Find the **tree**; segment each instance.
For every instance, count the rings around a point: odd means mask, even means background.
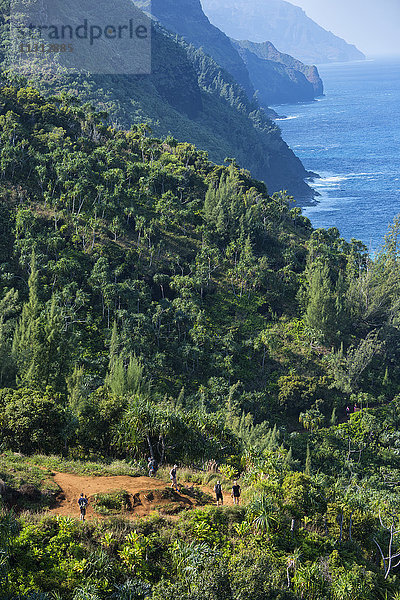
[[[179,415],[170,410],[165,406],[158,405],[137,393],[131,398],[127,407],[124,412],[121,423],[115,429],[115,443],[117,447],[129,454],[136,456],[144,455],[146,447],[152,458],[158,458],[158,462],[163,463],[165,456],[166,443],[170,434],[173,432],[180,420]]]
[[[304,412],[301,412],[299,416],[299,422],[302,423],[305,429],[309,429],[311,433],[321,425],[322,425],[325,419],[324,415],[320,411],[317,405],[315,405]]]
[[[299,597],[309,600],[318,600],[322,597],[325,585],[321,572],[317,563],[314,563],[309,566],[300,566],[295,572],[293,578],[294,591],[301,596]]]
[[[115,321],[114,322],[110,342],[108,372],[105,379],[105,383],[114,396],[118,396],[123,397],[129,395],[147,395],[149,391],[149,386],[144,377],[144,368],[141,359],[133,355],[129,355],[126,359],[123,352],[120,352],[120,343],[117,325]]]
[[[328,265],[325,263],[322,265],[318,263],[311,267],[311,272],[309,276],[309,286],[308,295],[309,297],[306,311],[305,320],[308,327],[312,330],[321,332],[323,339],[327,341],[331,339],[336,330],[335,309],[335,304],[330,277]]]
[[[31,259],[31,269],[28,282],[29,290],[29,296],[28,301],[24,303],[21,316],[15,330],[12,349],[12,354],[17,367],[17,379],[20,385],[30,386],[34,387],[38,385],[42,374],[40,373],[42,347],[40,332],[40,307],[38,295],[38,286],[39,276],[36,264],[36,257],[33,251]]]
[[[66,380],[68,374],[73,337],[72,333],[67,333],[62,312],[54,293],[47,304],[40,324],[41,350],[38,360],[39,364],[37,379],[42,389],[50,385],[56,390],[65,392]]]
[[[18,292],[11,288],[0,301],[0,386],[8,383],[13,384],[15,376],[15,366],[12,354],[12,334],[14,322],[13,318],[17,311]]]
[[[22,388],[18,390],[3,389],[0,393],[0,419],[3,423],[3,441],[8,448],[14,451],[29,454],[34,452],[49,453],[64,452],[68,439],[74,434],[71,429],[72,421],[68,412],[62,405],[59,397],[55,396],[48,391],[41,393],[28,388]]]
[[[311,475],[312,466],[311,453],[310,447],[308,443],[307,445],[307,449],[305,465],[305,469],[304,473],[309,476]]]

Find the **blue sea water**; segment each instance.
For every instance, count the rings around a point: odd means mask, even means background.
[[[302,161],[306,169],[317,173],[322,177],[311,184],[321,195],[317,205],[305,208],[304,212],[310,219],[314,227],[338,227],[342,236],[348,240],[352,238],[361,239],[374,253],[381,246],[389,224],[400,211],[400,58],[394,59],[379,59],[359,62],[325,65],[318,67],[325,86],[325,96],[314,102],[273,107],[280,114],[287,115],[286,119],[278,121],[285,140]]]

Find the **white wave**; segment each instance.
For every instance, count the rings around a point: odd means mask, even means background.
[[[299,115],[292,115],[294,116],[291,116],[276,118],[275,121],[284,121],[291,120],[299,118]]]
[[[385,175],[385,173],[383,172],[360,172],[358,173],[350,173],[349,172],[348,177],[358,178],[356,177],[376,177],[380,175]]]
[[[351,173],[338,175],[326,174],[321,173],[321,179],[316,179],[312,182],[312,186],[320,189],[323,188],[329,189],[328,188],[338,187],[342,182],[353,179],[363,178],[367,180],[372,181],[376,179],[381,175],[386,174],[383,172],[363,172],[359,173]]]
[[[322,186],[324,185],[333,183],[334,184],[339,183],[346,180],[349,177],[345,176],[331,176],[327,177],[323,177],[320,179],[315,180],[315,182],[313,182],[313,185],[318,186]]]

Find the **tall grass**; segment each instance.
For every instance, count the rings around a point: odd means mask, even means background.
[[[146,474],[144,468],[138,463],[131,463],[121,460],[116,460],[109,462],[99,460],[95,461],[85,461],[73,459],[69,459],[59,456],[54,455],[50,456],[40,455],[33,455],[24,459],[29,463],[54,471],[78,474],[92,476],[132,476],[134,477]]]

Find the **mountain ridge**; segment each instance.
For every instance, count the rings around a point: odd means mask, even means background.
[[[250,0],[245,6],[238,0],[202,0],[203,10],[213,24],[221,28],[226,34],[235,39],[250,39],[254,42],[262,43],[268,40],[280,50],[293,56],[307,64],[317,64],[365,59],[364,54],[353,45],[323,28],[307,16],[306,12],[301,8],[283,0]]]

